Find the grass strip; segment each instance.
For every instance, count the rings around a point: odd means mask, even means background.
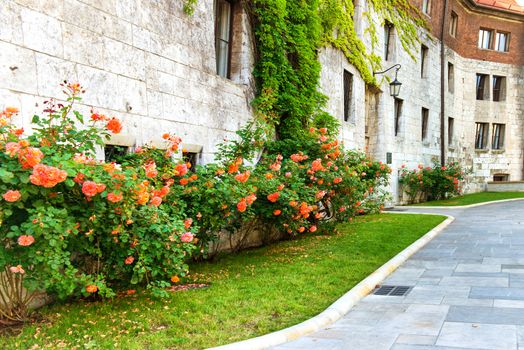
[[[66,348],[71,349],[197,349],[220,345],[261,335],[299,323],[321,312],[338,298],[379,267],[444,220],[444,216],[382,214],[358,217],[353,223],[339,225],[337,233],[329,235],[306,235],[298,239],[222,257],[215,262],[194,264],[191,269],[193,281],[210,284],[210,288],[175,292],[166,300],[154,300],[145,291],[104,302],[80,302],[50,306],[41,310],[45,321],[25,326],[17,336],[0,336],[0,349]]]

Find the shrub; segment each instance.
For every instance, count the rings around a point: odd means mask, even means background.
[[[0,266],[6,278],[0,281],[0,302],[9,306],[1,309],[0,318],[13,320],[27,317],[27,303],[42,290],[58,298],[77,297],[112,297],[117,289],[144,284],[157,295],[164,295],[168,286],[187,274],[189,257],[205,256],[210,243],[223,231],[233,234],[255,222],[293,236],[331,227],[337,222],[349,220],[355,215],[380,209],[383,202],[379,188],[388,182],[389,167],[369,159],[360,152],[345,150],[326,128],[312,128],[299,140],[261,141],[261,130],[249,125],[238,132],[239,140],[223,144],[217,157],[218,162],[191,169],[191,165],[173,157],[179,153],[180,137],[164,133],[165,149],[143,146],[111,163],[95,160],[95,147],[123,128],[118,120],[93,112],[87,122],[73,108],[82,90],[78,84],[64,84],[68,105],[47,101],[46,117],[33,117],[33,134],[26,136],[10,122],[16,110],[9,107],[0,114],[0,192],[2,204],[0,208]],[[23,286],[30,292],[21,301],[5,285],[14,285],[19,292]],[[257,153],[261,157],[258,163],[251,161]]]
[[[403,165],[400,172],[399,182],[402,186],[403,191],[407,193],[410,203],[427,200],[437,200],[461,194],[461,187],[460,183],[464,178],[464,172],[457,161],[444,166],[434,163],[432,167],[426,167],[419,165],[417,169],[409,170]]]

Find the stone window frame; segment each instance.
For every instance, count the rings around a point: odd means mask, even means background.
[[[505,145],[505,135],[506,125],[501,123],[493,123],[492,125],[493,129],[492,136],[491,148],[494,150],[503,150]]]
[[[428,137],[429,119],[429,109],[422,106],[421,111],[421,138],[422,142],[427,141]]]
[[[452,146],[454,143],[454,130],[455,118],[451,117],[448,117],[448,125],[447,123],[448,129],[447,127],[448,132],[447,137],[448,135],[448,146]]]
[[[476,122],[475,145],[475,150],[486,150],[488,145],[489,131],[489,123],[483,122]]]
[[[215,0],[214,3],[215,31],[215,42],[216,72],[218,75],[231,80],[231,61],[233,41],[233,35],[234,9],[235,2],[232,0]],[[224,4],[229,4],[229,10],[228,25],[223,29],[226,30],[227,28],[227,42],[225,38],[220,38],[220,22],[221,14],[218,12],[222,9],[221,5],[226,5]],[[220,46],[221,40],[227,44],[227,52],[224,58],[227,60],[225,70],[224,72],[222,67],[221,69],[221,57],[220,52],[222,52]]]
[[[355,113],[353,113],[353,102],[354,80],[354,75],[350,72],[344,68],[343,73],[343,89],[344,97],[343,95],[344,109],[344,121],[349,122],[353,124],[355,123]]]
[[[449,31],[449,35],[455,38],[457,37],[458,27],[458,15],[453,11],[451,11],[451,15]]]

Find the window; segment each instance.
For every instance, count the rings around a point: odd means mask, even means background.
[[[422,141],[425,141],[427,138],[428,122],[429,114],[429,110],[426,108],[422,108],[421,117],[421,127],[422,127],[421,131],[421,135]]]
[[[426,14],[426,15],[430,15],[431,9],[431,0],[423,0],[422,3],[422,12]]]
[[[230,72],[231,35],[232,17],[232,6],[230,2],[225,0],[216,0],[216,11],[215,36],[216,64],[217,74],[223,77],[229,78]]]
[[[451,14],[451,19],[450,23],[449,32],[450,36],[455,37],[456,37],[457,33],[458,21],[458,17],[456,13],[452,11]]]
[[[494,31],[490,29],[485,29],[481,28],[479,31],[479,38],[478,47],[484,49],[492,49],[493,45],[493,37]]]
[[[509,33],[500,32],[496,32],[496,45],[495,50],[502,52],[508,52],[509,50]]]
[[[191,166],[189,168],[190,171],[195,172],[198,158],[198,153],[192,152],[184,152],[182,153],[182,157],[183,161],[187,164],[188,162]]]
[[[421,78],[425,78],[427,75],[427,65],[428,53],[428,49],[426,46],[422,45],[421,48]]]
[[[503,149],[504,147],[505,128],[505,124],[493,124],[492,146],[492,149],[497,150]]]
[[[451,93],[455,92],[454,91],[454,66],[452,63],[448,62],[448,73],[447,77],[448,83],[448,91]]]
[[[384,25],[384,59],[387,61],[391,59],[391,55],[393,38],[393,28],[394,28],[392,24],[388,22]]]
[[[105,144],[104,149],[105,162],[121,162],[121,158],[125,156],[128,152],[128,147],[126,146],[110,145],[106,145]]]
[[[509,174],[494,174],[493,177],[493,181],[496,182],[505,182],[509,181]]]
[[[501,76],[493,76],[493,101],[504,101],[506,98],[506,78]]]
[[[397,136],[400,130],[400,120],[402,113],[402,107],[403,101],[400,99],[395,98],[394,107],[395,119],[395,136]]]
[[[454,132],[454,118],[449,117],[448,120],[448,145],[452,145],[453,144]]]
[[[353,114],[351,110],[352,104],[353,82],[353,75],[345,69],[344,71],[343,79],[344,91],[344,121],[350,121],[350,117],[352,119],[351,122],[354,122],[354,118]]]
[[[476,123],[476,130],[475,145],[475,149],[486,149],[488,136],[489,128],[489,124],[487,123]]]
[[[489,99],[489,86],[488,88],[489,80],[489,76],[485,74],[477,74],[476,77],[476,99],[479,100],[485,100]]]

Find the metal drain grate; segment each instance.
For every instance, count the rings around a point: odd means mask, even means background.
[[[389,296],[405,296],[409,293],[412,288],[413,287],[407,286],[389,286],[383,285],[385,286],[381,286],[374,291],[374,295]]]

